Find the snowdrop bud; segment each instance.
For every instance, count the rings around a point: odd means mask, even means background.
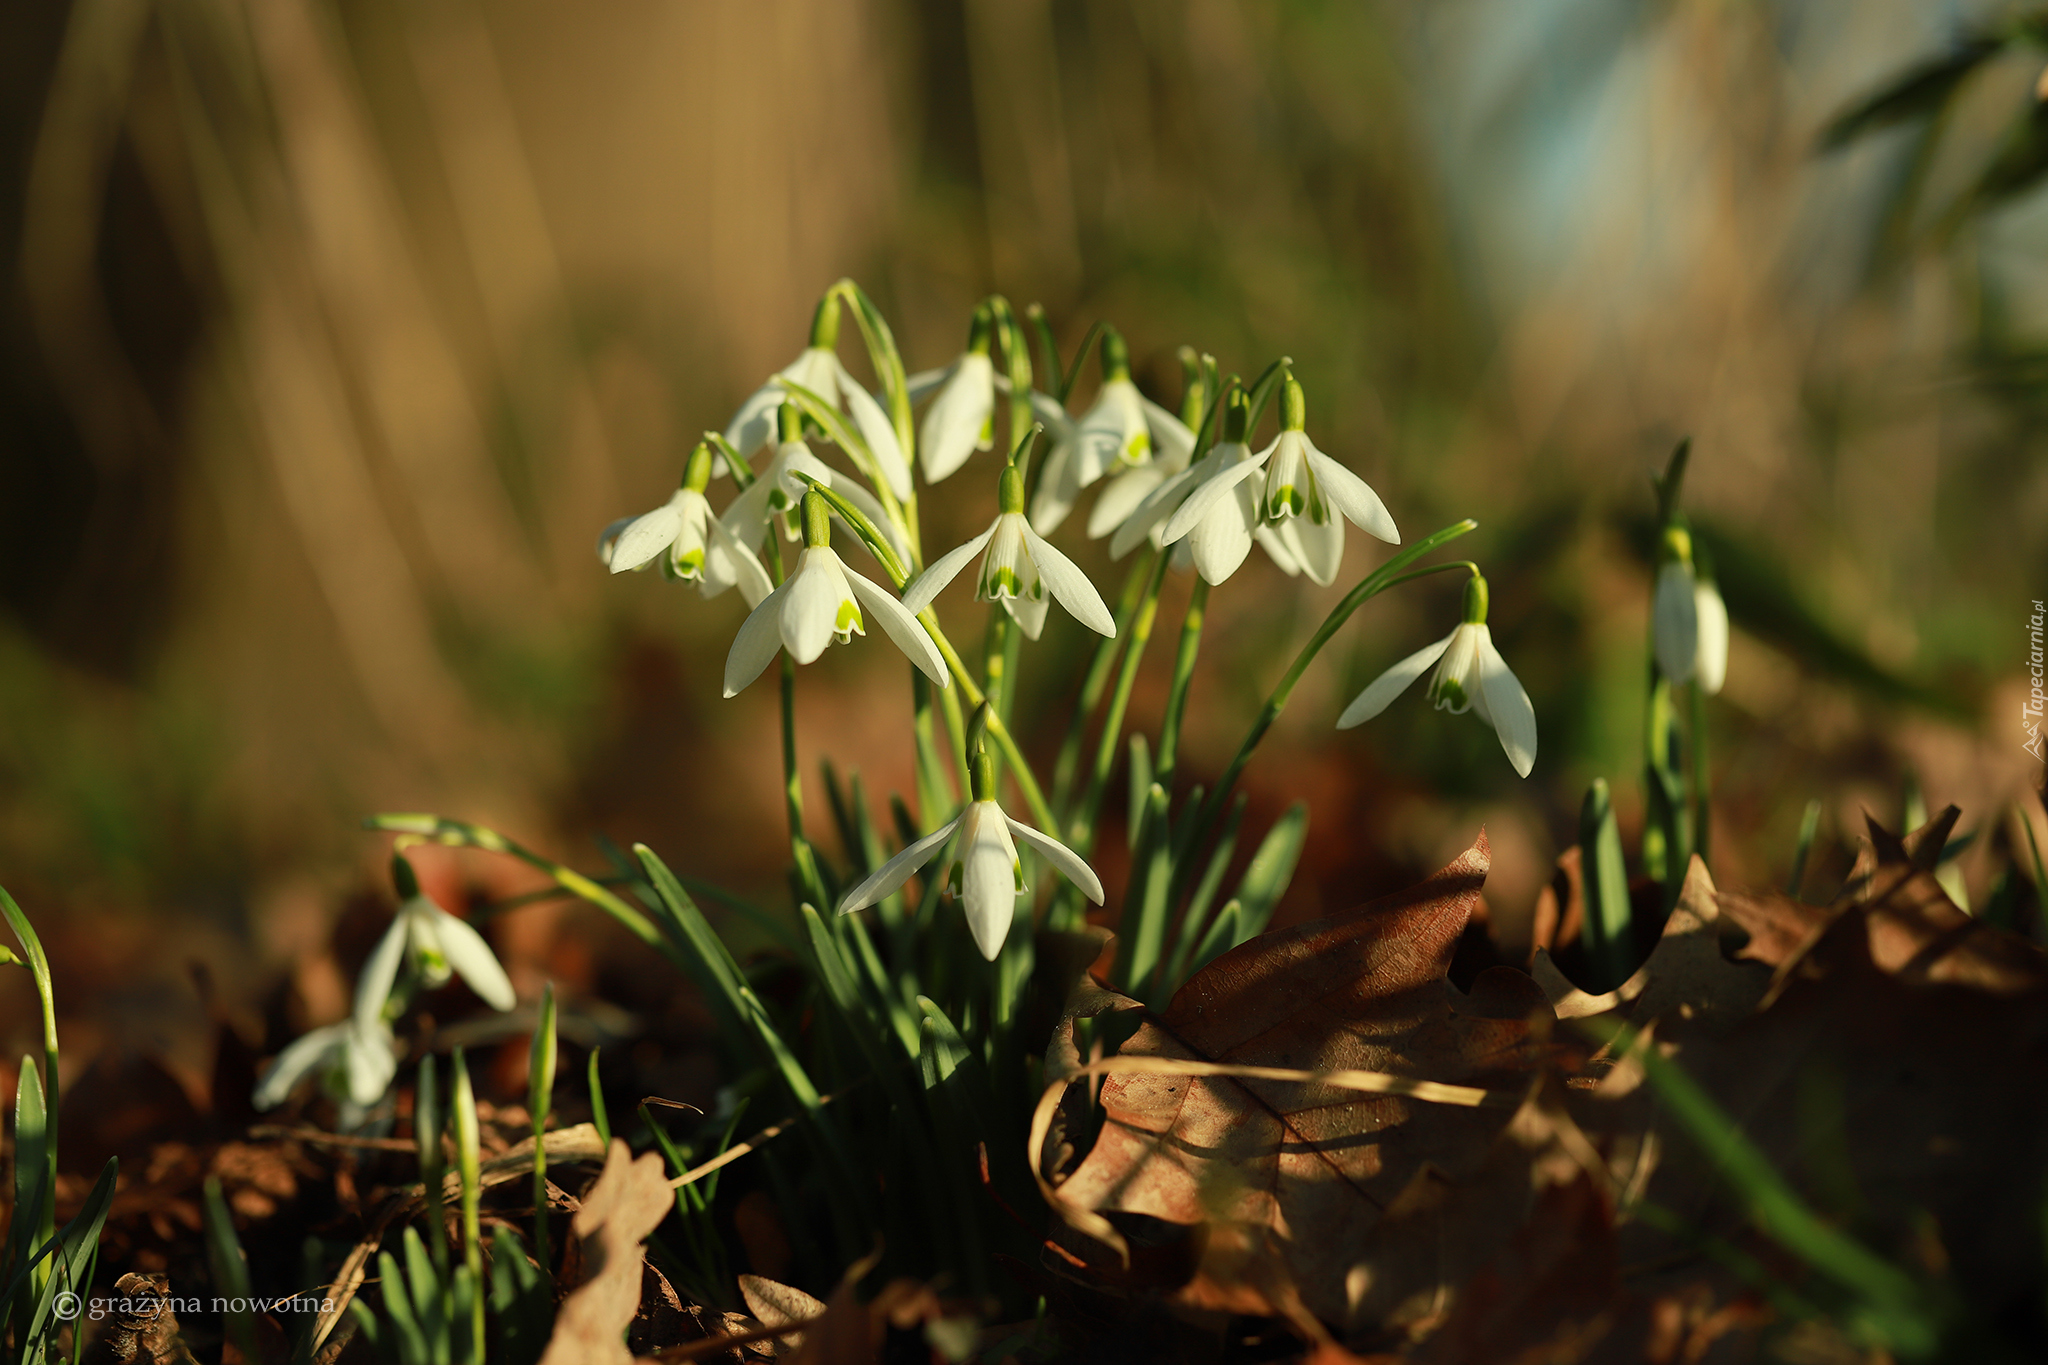
[[[1100,343],[1100,360],[1104,383],[1130,379],[1130,369],[1128,348],[1120,333],[1114,327],[1104,326]]]
[[[394,888],[401,902],[413,900],[421,895],[421,890],[416,874],[409,861],[403,854],[395,852],[392,857],[391,866]]]
[[[820,301],[814,315],[810,331],[809,347],[831,351],[836,349],[841,322],[841,304],[837,292],[828,292]]]
[[[687,462],[682,486],[689,491],[701,494],[708,485],[712,474],[714,459],[709,443],[699,441]]]
[[[801,506],[803,540],[807,548],[814,549],[828,548],[830,541],[830,508],[822,496],[815,490],[805,492]]]
[[[1289,431],[1301,431],[1305,429],[1305,398],[1302,388],[1290,371],[1285,378],[1282,391],[1282,429]]]
[[[1489,603],[1489,587],[1483,576],[1474,574],[1465,586],[1462,621],[1468,624],[1484,624],[1487,619]]]
[[[1227,444],[1243,444],[1247,440],[1249,416],[1249,398],[1241,387],[1232,390],[1226,404],[1223,421],[1222,443]]]
[[[999,488],[999,514],[1021,514],[1024,509],[1024,478],[1022,473],[1015,465],[1004,467],[1000,477]]]

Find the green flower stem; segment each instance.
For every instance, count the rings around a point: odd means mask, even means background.
[[[452,1106],[458,1158],[462,1246],[465,1264],[476,1284],[481,1285],[483,1272],[480,1223],[481,1168],[479,1120],[463,1048],[456,1047],[452,1056]],[[484,1341],[484,1296],[480,1293],[473,1299],[472,1342]]]
[[[1171,795],[1186,700],[1199,647],[1210,589],[1209,583],[1198,574],[1195,579],[1184,620],[1168,699],[1161,727],[1154,779]]]
[[[593,879],[537,853],[484,826],[427,814],[374,815],[364,822],[367,828],[416,836],[452,847],[470,847],[511,856],[541,871],[565,889],[600,908],[646,944],[657,949],[685,972],[692,969],[688,958],[645,914]]]
[[[1476,521],[1466,519],[1446,527],[1406,549],[1361,581],[1329,614],[1270,695],[1224,774],[1205,799],[1190,847],[1201,847],[1228,799],[1256,747],[1284,709],[1291,692],[1313,660],[1361,605],[1385,590],[1423,574],[1462,567],[1458,564],[1438,566],[1415,574],[1401,573],[1414,561],[1478,527]],[[1184,881],[1185,870],[1176,872],[1176,882]]]
[[[1095,757],[1079,808],[1067,826],[1067,843],[1084,858],[1092,848],[1097,814],[1120,743],[1124,719],[1137,672],[1156,617],[1158,601],[1171,555],[1169,549],[1156,550],[1145,588],[1129,630],[1117,682],[1099,733]]]
[[[1706,702],[1705,691],[1696,680],[1689,688],[1690,714],[1689,736],[1693,818],[1692,823],[1693,851],[1705,862],[1710,861],[1710,776],[1708,760]]]
[[[940,826],[959,800],[957,783],[964,770],[964,754],[959,758],[959,771],[949,770],[939,755],[932,703],[933,688],[929,679],[913,665],[910,669],[913,698],[913,736],[916,754],[916,781],[922,832],[928,833]]]
[[[801,777],[797,753],[795,727],[795,666],[786,649],[779,654],[782,758],[785,802],[792,855],[804,893],[816,905],[827,904],[814,853],[804,831]],[[784,565],[779,528],[771,525],[766,538],[770,570],[774,582],[779,585],[784,581]]]
[[[1114,615],[1115,637],[1098,637],[1073,715],[1055,762],[1053,805],[1062,811],[1068,807],[1084,741],[1087,721],[1105,691],[1119,646],[1125,642],[1153,565],[1142,559],[1135,562],[1127,576]]]
[[[989,706],[998,718],[1008,718],[1012,688],[1008,677],[1009,641],[1013,628],[1008,611],[998,604],[991,604],[989,611],[984,646],[984,686]],[[1000,776],[1001,764],[998,759],[995,772]]]
[[[44,1065],[43,1070],[45,1115],[43,1188],[51,1194],[41,1205],[40,1226],[30,1247],[47,1245],[55,1235],[55,1200],[60,1100],[59,1077],[59,1044],[54,1008],[53,982],[47,957],[34,929],[24,912],[5,889],[0,887],[0,908],[21,947],[37,993],[43,1032]],[[48,1263],[36,1270],[31,1280],[39,1293],[51,1272]]]
[[[536,1259],[544,1274],[548,1274],[550,1265],[547,1157],[545,1146],[545,1130],[551,1107],[557,1060],[557,1007],[553,988],[551,981],[545,985],[529,1059],[529,1112],[535,1144],[535,1160],[533,1173],[534,1241]]]

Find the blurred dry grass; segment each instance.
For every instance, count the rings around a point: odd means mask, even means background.
[[[664,497],[690,439],[795,350],[818,290],[852,273],[889,309],[914,367],[949,357],[981,292],[1043,301],[1071,343],[1096,316],[1125,327],[1157,393],[1174,395],[1173,346],[1190,340],[1244,370],[1294,354],[1321,444],[1368,475],[1411,534],[1469,512],[1496,591],[1497,636],[1535,695],[1545,732],[1536,778],[1516,785],[1480,727],[1407,712],[1333,746],[1326,725],[1348,688],[1430,635],[1450,600],[1428,590],[1371,615],[1309,680],[1251,776],[1262,811],[1311,792],[1319,835],[1290,914],[1436,864],[1492,822],[1502,905],[1526,909],[1592,775],[1634,786],[1646,589],[1633,536],[1651,469],[1679,433],[1694,434],[1696,513],[1788,570],[1787,584],[1853,647],[1947,707],[1943,715],[1812,673],[1781,638],[1741,634],[1718,722],[1725,854],[1735,879],[1776,880],[1807,796],[1890,811],[1906,767],[1978,819],[2034,778],[2011,723],[2027,601],[2048,591],[2048,502],[2033,388],[1985,382],[1984,350],[2048,335],[2036,268],[2043,216],[2023,205],[1947,251],[1909,251],[1872,270],[1896,144],[1816,159],[1812,132],[1835,107],[1949,35],[1915,5],[1459,1],[1422,7],[1129,0],[818,0],[562,7],[515,0],[77,0],[0,17],[0,242],[10,273],[0,388],[0,875],[27,903],[224,925],[278,959],[370,864],[353,819],[369,809],[442,808],[586,855],[591,832],[647,841],[700,874],[766,892],[778,860],[769,696],[719,703],[713,683],[737,613],[643,578],[608,582],[590,552],[598,527]],[[1322,602],[1262,570],[1217,595],[1213,649],[1195,693],[1188,770],[1219,766],[1255,696]],[[865,770],[873,793],[908,785],[892,716],[901,682],[874,650],[830,654],[803,690],[804,745]],[[1967,161],[2034,78],[2015,66],[1983,82],[1983,127],[1951,130]],[[1025,674],[1026,704],[1063,715],[1068,638]],[[948,485],[937,515],[965,528],[990,490]]]

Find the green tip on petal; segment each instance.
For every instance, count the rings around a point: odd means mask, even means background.
[[[1475,573],[1465,586],[1462,620],[1468,624],[1484,624],[1487,619],[1489,603],[1489,591],[1487,582],[1482,575]]]
[[[1102,330],[1100,357],[1104,382],[1130,379],[1130,368],[1128,348],[1120,333],[1114,327],[1106,326]]]
[[[1285,376],[1282,395],[1282,413],[1283,429],[1291,431],[1301,431],[1305,429],[1305,397],[1301,387],[1291,372]]]
[[[701,494],[709,484],[713,463],[713,457],[709,443],[700,441],[693,450],[687,462],[682,487]]]
[[[999,483],[999,512],[1005,514],[1021,514],[1025,507],[1025,491],[1023,474],[1015,465],[1009,465],[1002,470]]]
[[[820,493],[813,489],[804,494],[801,506],[803,540],[807,548],[828,548],[830,543],[830,508]]]
[[[1688,528],[1680,521],[1675,521],[1664,528],[1659,555],[1659,563],[1681,563],[1690,566],[1693,560],[1692,539]]]
[[[810,332],[810,347],[836,351],[841,319],[841,303],[836,289],[828,292],[821,299],[815,312]]]
[[[1433,687],[1430,694],[1433,704],[1439,709],[1447,709],[1460,714],[1469,707],[1469,699],[1461,682],[1454,678],[1444,678]]]

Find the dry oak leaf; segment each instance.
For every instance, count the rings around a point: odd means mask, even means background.
[[[1334,916],[1256,938],[1221,956],[1184,984],[1163,1015],[1148,1016],[1120,1056],[1322,1072],[1367,1072],[1492,1091],[1490,1103],[1457,1106],[1309,1081],[1209,1075],[1112,1074],[1102,1087],[1105,1120],[1093,1150],[1057,1192],[1059,1204],[1096,1212],[1138,1237],[1164,1223],[1195,1230],[1192,1273],[1175,1291],[1177,1302],[1196,1309],[1280,1314],[1300,1323],[1300,1309],[1348,1331],[1440,1316],[1448,1294],[1493,1258],[1525,1219],[1536,1192],[1530,1152],[1509,1135],[1531,1081],[1549,1054],[1547,1004],[1532,980],[1509,968],[1489,969],[1465,998],[1444,977],[1490,867],[1484,831],[1470,850],[1417,887]],[[1109,1278],[1118,1273],[1104,1246],[1089,1242],[1074,1248]],[[1485,1187],[1485,1211],[1469,1207],[1472,1181]],[[1502,1139],[1521,1156],[1504,1161]]]
[[[581,1249],[584,1280],[562,1304],[541,1365],[582,1365],[586,1362],[629,1364],[634,1358],[622,1339],[639,1306],[642,1284],[642,1243],[673,1206],[674,1197],[661,1155],[651,1151],[634,1160],[625,1142],[615,1137],[611,1141],[603,1170],[571,1223]]]

